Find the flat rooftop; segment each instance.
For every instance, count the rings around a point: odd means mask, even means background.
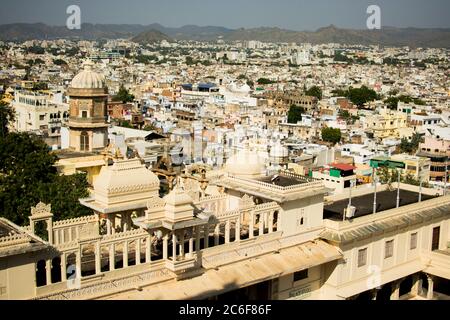
[[[57,156],[58,159],[69,159],[73,158],[86,157],[99,155],[102,153],[98,152],[82,152],[74,151],[69,149],[66,149],[62,150],[56,150],[52,152]]]
[[[263,177],[257,180],[262,182],[279,186],[284,187],[292,186],[311,182],[316,181],[318,181],[316,179],[304,176],[300,176],[293,174],[288,174],[288,175],[281,173],[282,174],[277,174]]]
[[[360,196],[352,197],[352,204],[356,209],[354,218],[364,216],[373,213],[373,204],[374,194],[371,193]],[[396,208],[397,190],[389,191],[389,190],[377,192],[377,207],[376,211],[379,212],[391,209]],[[324,219],[326,219],[342,221],[344,210],[348,205],[348,198],[346,199],[340,200],[324,206]],[[400,207],[418,202],[419,194],[420,193],[407,190],[400,189]],[[435,196],[427,195],[422,193],[421,200],[424,201],[437,197]]]

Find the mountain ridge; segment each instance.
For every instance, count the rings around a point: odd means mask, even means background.
[[[354,44],[369,45],[378,44],[384,46],[438,47],[450,48],[450,28],[417,28],[413,27],[401,28],[385,26],[381,30],[353,29],[339,28],[333,25],[322,27],[314,31],[297,31],[274,27],[240,28],[234,29],[218,26],[208,26],[186,25],[179,27],[166,27],[158,23],[146,25],[138,24],[99,24],[83,23],[80,30],[70,30],[63,26],[50,26],[43,23],[13,23],[0,25],[0,40],[14,41],[54,39],[62,38],[91,40],[104,39],[132,38],[143,32],[151,30],[160,32],[172,39],[179,40],[213,41],[220,38],[226,41],[243,40],[256,40],[266,42],[290,42],[301,43],[308,42],[313,44],[328,43]]]

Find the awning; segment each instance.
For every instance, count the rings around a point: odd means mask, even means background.
[[[258,283],[329,262],[343,257],[339,249],[321,240],[313,242],[309,242],[299,245],[279,250],[279,253],[272,253],[229,264],[215,269],[208,269],[201,275],[190,279],[175,281],[169,283],[165,282],[157,285],[152,285],[139,292],[126,292],[112,297],[112,299],[159,300],[202,299]]]

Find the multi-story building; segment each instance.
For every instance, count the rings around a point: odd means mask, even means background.
[[[38,134],[42,134],[50,145],[60,145],[60,138],[61,126],[69,119],[69,105],[62,100],[62,94],[58,93],[53,95],[43,93],[24,90],[16,90],[14,94],[14,99],[12,102],[12,106],[16,113],[14,125],[14,129],[20,132],[34,132]]]
[[[407,123],[407,117],[404,113],[395,111],[388,110],[387,108],[383,108],[378,114],[366,117],[364,124],[365,130],[370,134],[376,139],[382,140],[388,138],[395,138],[410,137],[413,132],[413,128],[408,128]]]
[[[417,154],[418,156],[425,157],[429,158],[431,162],[430,169],[430,180],[435,181],[445,181],[445,177],[447,177],[447,182],[450,176],[450,168],[448,165],[450,154],[450,140],[446,140],[442,138],[439,138],[431,136],[425,136],[424,142],[419,144],[419,150]]]

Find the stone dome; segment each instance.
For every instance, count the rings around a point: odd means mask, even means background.
[[[159,190],[160,182],[157,176],[143,165],[139,159],[135,159],[120,160],[116,161],[112,166],[103,166],[98,177],[94,182],[94,193],[97,202],[108,204],[141,200],[150,198],[154,196],[158,196]]]
[[[105,88],[105,78],[101,75],[94,71],[93,70],[93,65],[94,65],[92,61],[88,60],[83,65],[85,68],[72,79],[70,87],[76,89],[101,89]]]
[[[265,173],[265,164],[263,160],[259,157],[257,151],[252,151],[247,148],[245,148],[229,158],[226,163],[225,167],[225,171],[233,175],[244,177],[252,178],[260,176]]]
[[[271,147],[270,152],[270,157],[279,158],[283,158],[288,157],[289,153],[287,148],[284,146],[278,141]]]

